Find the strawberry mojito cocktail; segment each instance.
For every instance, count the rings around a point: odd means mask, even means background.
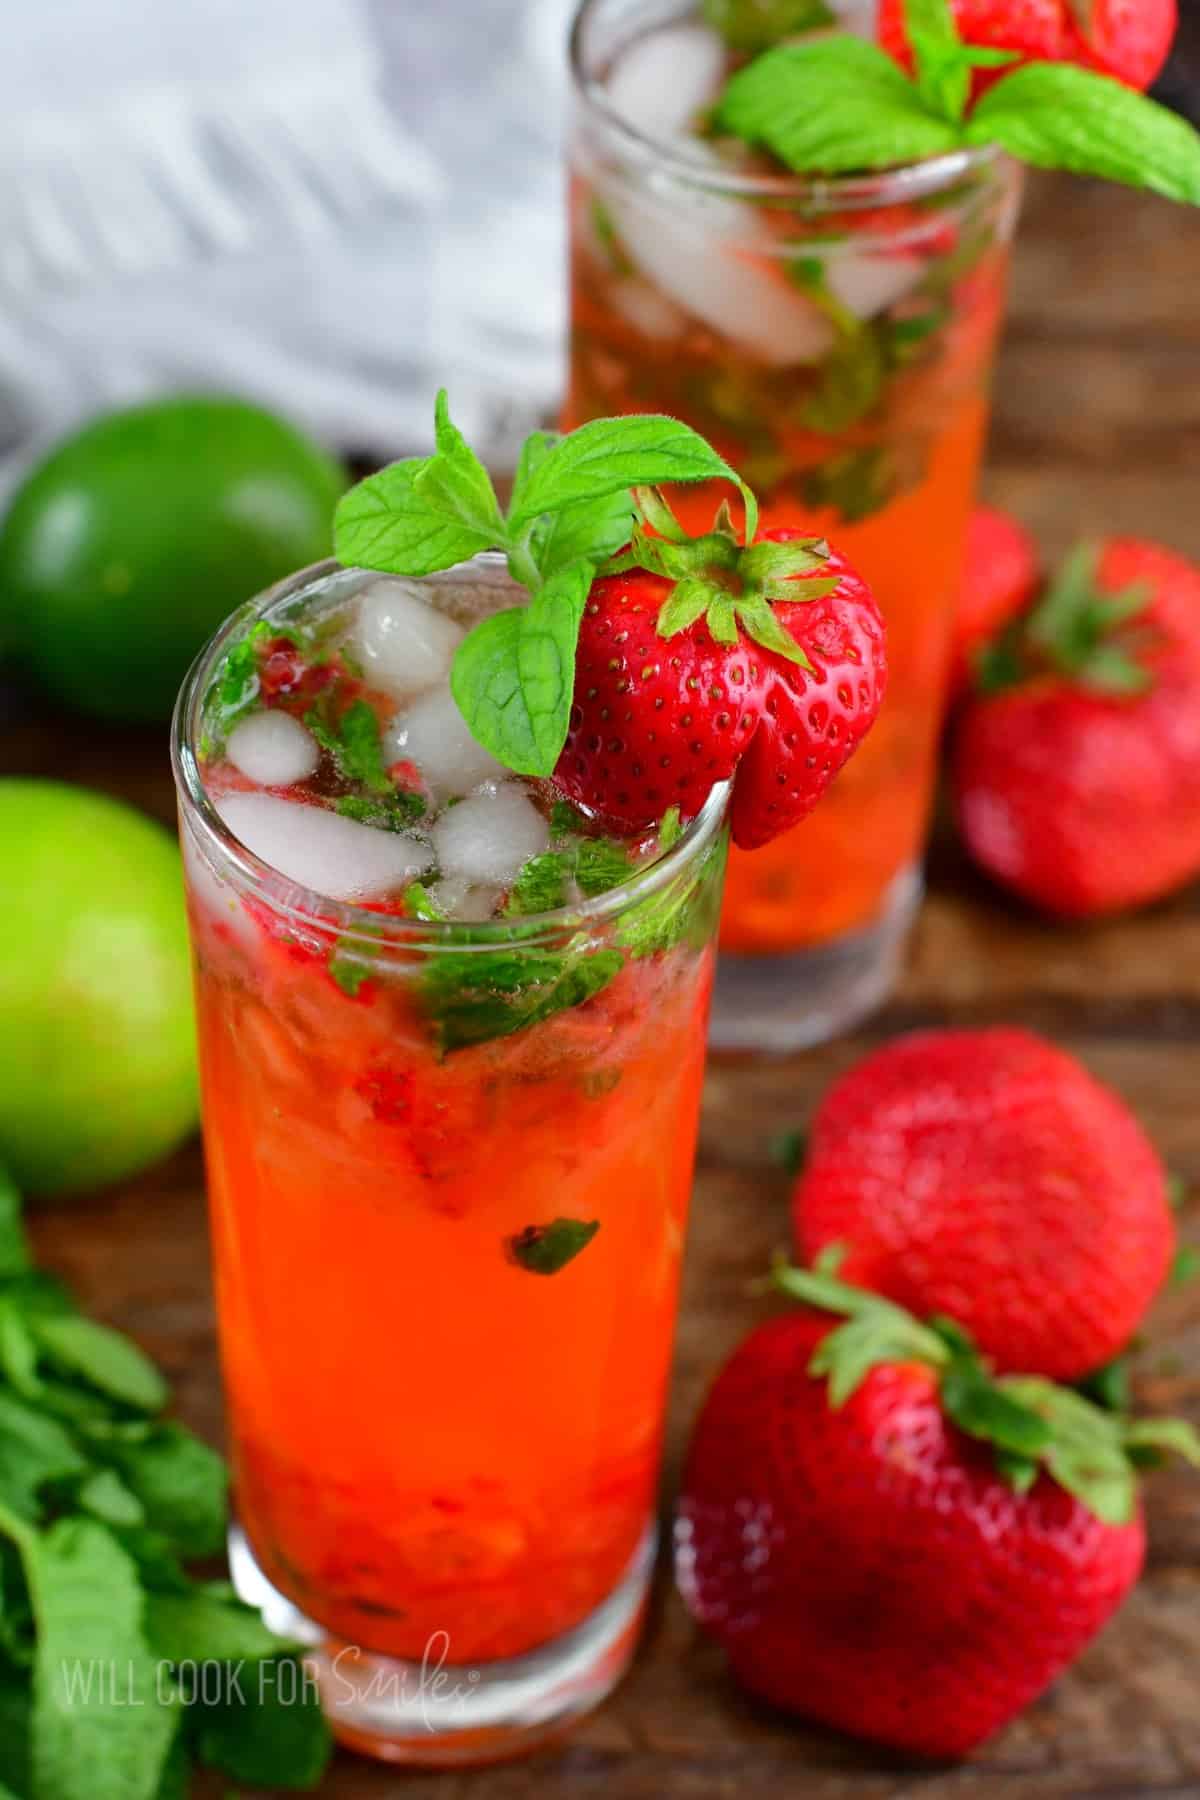
[[[825,543],[788,531],[756,543],[755,499],[744,490],[745,532],[722,509],[709,533],[688,537],[653,484],[734,478],[690,428],[662,418],[599,421],[564,439],[530,439],[507,516],[440,401],[435,455],[383,471],[346,497],[337,515],[338,564],[304,572],[238,614],[196,665],[180,705],[175,742],[195,952],[217,1300],[241,1534],[233,1551],[238,1584],[314,1645],[331,1721],[344,1740],[396,1760],[463,1762],[513,1753],[596,1703],[630,1657],[648,1583],[664,1400],[693,1159],[726,836],[760,844],[804,815],[872,720],[884,687],[883,627],[868,589]],[[830,666],[854,661],[854,728],[832,745],[814,728],[810,705]]]
[[[880,11],[881,46],[844,29],[871,30],[874,8],[800,0],[584,1],[573,35],[575,102],[571,184],[572,350],[565,422],[649,407],[690,421],[761,494],[764,522],[797,522],[834,540],[874,585],[888,626],[891,683],[878,730],[816,819],[756,857],[730,857],[714,1018],[716,1043],[783,1048],[825,1037],[883,996],[915,901],[945,693],[954,602],[988,414],[988,388],[1020,189],[1018,158],[1094,171],[1194,198],[1189,129],[1096,68],[1144,85],[1161,65],[1173,26],[1173,0],[1126,40],[1124,13],[1052,0],[1026,4],[891,0]],[[712,511],[712,495],[695,490],[679,509],[692,529]],[[842,688],[826,693],[830,734],[841,726]]]

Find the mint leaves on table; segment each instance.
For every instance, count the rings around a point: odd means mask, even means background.
[[[198,1581],[184,1572],[183,1559],[212,1556],[221,1548],[226,1524],[226,1474],[221,1458],[181,1426],[160,1416],[167,1392],[159,1372],[129,1339],[80,1315],[61,1286],[32,1269],[13,1185],[0,1173],[0,1795],[15,1800],[184,1800],[194,1765],[208,1765],[233,1780],[280,1787],[311,1787],[330,1755],[328,1731],[293,1644],[275,1637],[221,1582]]]
[[[775,1283],[788,1296],[843,1320],[821,1338],[808,1365],[810,1375],[827,1378],[830,1407],[844,1406],[875,1367],[898,1362],[920,1362],[936,1372],[941,1407],[959,1430],[991,1446],[998,1472],[1018,1492],[1026,1492],[1044,1472],[1106,1523],[1120,1526],[1135,1517],[1138,1470],[1173,1453],[1200,1467],[1200,1439],[1190,1424],[1178,1419],[1135,1419],[1107,1408],[1079,1391],[1036,1376],[994,1375],[966,1332],[949,1318],[921,1320],[884,1296],[841,1280],[837,1272],[845,1253],[842,1246],[828,1246],[809,1269],[776,1264]]]
[[[905,15],[916,66],[912,78],[880,47],[846,35],[776,45],[733,74],[713,113],[715,129],[765,148],[797,172],[835,175],[893,167],[966,147],[998,145],[1020,160],[1151,189],[1179,201],[1200,205],[1200,135],[1176,115],[1113,78],[1070,64],[1033,61],[1004,73],[1004,65],[1016,59],[1009,52],[971,46],[961,41],[947,0],[906,0]],[[998,78],[972,107],[970,100],[972,70],[983,67],[1002,70]]]
[[[675,419],[647,415],[595,420],[564,436],[534,432],[522,451],[507,515],[502,513],[487,471],[452,423],[444,390],[436,399],[434,455],[398,463],[366,479],[344,496],[335,515],[335,553],[345,563],[415,578],[451,567],[489,548],[505,553],[512,576],[530,591],[529,605],[492,614],[475,626],[457,650],[451,676],[452,693],[472,733],[483,747],[518,774],[543,778],[552,772],[567,735],[580,619],[593,574],[630,536],[635,511],[632,491],[663,482],[729,481],[740,490],[745,506],[745,542],[752,542],[757,530],[757,502],[738,476],[697,433]]]

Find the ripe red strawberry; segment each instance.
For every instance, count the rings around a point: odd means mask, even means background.
[[[696,815],[715,783],[733,777],[732,834],[743,848],[759,845],[799,821],[812,808],[874,721],[887,679],[882,621],[869,589],[837,553],[798,532],[773,531],[748,550],[739,549],[728,532],[720,528],[702,539],[638,537],[630,556],[647,565],[600,578],[591,588],[580,632],[571,725],[553,780],[559,791],[611,827],[632,831],[656,822],[671,805],[686,819]],[[655,506],[656,529],[673,519]]]
[[[858,1064],[829,1090],[817,1112],[792,1204],[797,1245],[807,1260],[834,1243],[845,1247],[845,1276],[921,1315],[948,1314],[961,1322],[996,1367],[1074,1380],[1108,1362],[1127,1345],[1168,1273],[1175,1237],[1163,1163],[1126,1105],[1068,1054],[1022,1029],[922,1032],[893,1042]]]
[[[697,1423],[686,1462],[677,1522],[677,1574],[684,1600],[699,1623],[723,1646],[741,1683],[772,1703],[909,1752],[938,1757],[964,1756],[1040,1695],[1106,1622],[1135,1583],[1144,1557],[1144,1528],[1136,1503],[1120,1522],[1107,1522],[1035,1466],[1024,1492],[1002,1475],[993,1445],[967,1435],[947,1419],[936,1370],[902,1349],[875,1362],[841,1406],[811,1360],[862,1319],[832,1329],[828,1316],[805,1309],[757,1328],[721,1372]]]
[[[1020,52],[1022,59],[1060,60],[1067,52],[1067,18],[1064,0],[951,0],[951,10],[960,36],[968,45]],[[905,0],[881,0],[876,34],[881,45],[910,73],[914,64],[905,18]],[[973,80],[973,92],[977,95],[1018,64],[1014,62],[997,69],[976,70]]]
[[[1167,59],[1179,20],[1176,0],[1067,0],[1067,39],[1065,53],[1069,59],[1116,78],[1136,89],[1144,90],[1154,82]]]
[[[1029,606],[1039,584],[1040,566],[1037,549],[1027,531],[1013,516],[996,508],[978,506],[970,519],[964,556],[964,571],[959,594],[954,643],[951,690],[956,695],[967,691],[976,654]]]
[[[955,800],[963,834],[973,857],[995,878],[1051,913],[1076,918],[1102,915],[1158,899],[1200,874],[1200,568],[1168,550],[1140,540],[1111,540],[1099,552],[1077,554],[1018,636],[980,667],[985,691],[961,717],[954,768]]]

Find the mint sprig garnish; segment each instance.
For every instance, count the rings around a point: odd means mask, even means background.
[[[207,1765],[232,1780],[281,1787],[311,1787],[329,1760],[330,1737],[314,1693],[301,1674],[298,1645],[276,1636],[221,1583],[192,1579],[182,1561],[217,1553],[226,1528],[226,1474],[220,1457],[179,1425],[160,1416],[167,1392],[160,1373],[131,1341],[79,1314],[62,1286],[33,1269],[12,1184],[0,1175],[0,1311],[5,1321],[0,1360],[0,1791],[21,1800],[158,1800],[188,1793],[193,1766]]]
[[[1022,161],[1147,188],[1179,201],[1200,205],[1200,134],[1170,111],[1111,77],[1067,63],[1029,62],[999,77],[972,107],[970,100],[972,70],[1001,67],[1014,59],[1009,52],[963,44],[946,0],[906,0],[905,16],[916,68],[910,78],[882,48],[845,35],[776,46],[733,75],[713,113],[714,128],[764,148],[797,172],[836,175],[898,166],[964,147],[997,145]]]
[[[807,1270],[780,1262],[774,1269],[775,1284],[790,1297],[844,1320],[823,1336],[810,1359],[809,1373],[827,1381],[830,1407],[845,1405],[873,1369],[890,1363],[918,1362],[937,1372],[939,1398],[946,1415],[964,1433],[991,1446],[999,1474],[1019,1492],[1026,1492],[1044,1472],[1109,1525],[1123,1525],[1135,1516],[1139,1470],[1173,1453],[1200,1467],[1200,1438],[1187,1422],[1177,1419],[1136,1420],[1098,1404],[1082,1393],[1037,1376],[994,1375],[966,1332],[952,1320],[937,1317],[923,1322],[887,1297],[844,1281],[837,1275],[845,1250],[830,1245]]]
[[[629,539],[634,513],[632,489],[664,482],[728,481],[744,498],[746,543],[757,531],[757,501],[738,475],[698,434],[677,420],[653,415],[596,420],[563,437],[537,432],[525,443],[507,515],[501,511],[490,477],[451,420],[444,391],[437,398],[434,455],[398,463],[368,478],[342,498],[335,517],[335,552],[344,563],[415,578],[452,567],[489,548],[505,553],[512,576],[529,590],[530,605],[493,614],[471,630],[457,652],[450,679],[453,695],[475,739],[508,767],[520,774],[542,778],[551,774],[567,736],[581,611],[596,568]]]

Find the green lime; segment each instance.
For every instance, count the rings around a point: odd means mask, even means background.
[[[26,1192],[56,1192],[97,1186],[132,1173],[169,1150],[195,1127],[197,1106],[193,1011],[180,855],[166,829],[113,799],[65,784],[10,778],[0,782],[0,975],[0,1162]]]
[[[340,465],[288,423],[246,402],[220,397],[182,396],[103,416],[52,451],[19,487],[0,531],[0,640],[26,660],[54,695],[69,705],[107,719],[166,720],[190,661],[223,619],[241,603],[296,569],[330,553],[333,509],[346,483]]]

